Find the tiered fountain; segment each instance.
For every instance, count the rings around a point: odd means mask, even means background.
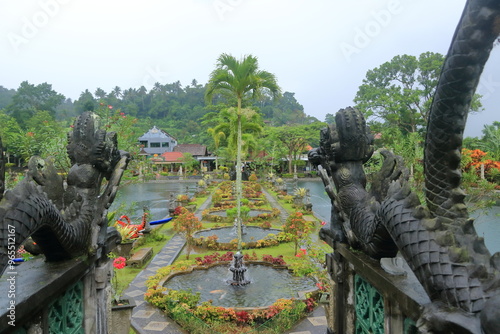
[[[236,252],[233,257],[233,260],[229,269],[233,274],[233,278],[228,280],[227,282],[232,285],[235,286],[242,286],[251,283],[251,281],[246,279],[245,278],[245,273],[247,270],[243,263],[243,256],[240,252]]]

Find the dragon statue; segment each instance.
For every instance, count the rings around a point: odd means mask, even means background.
[[[468,110],[482,71],[500,31],[500,0],[469,0],[466,5],[445,60],[433,100],[427,128],[424,153],[425,193],[426,205],[421,205],[420,200],[409,188],[408,175],[401,158],[386,150],[382,151],[384,161],[368,192],[363,165],[373,154],[373,140],[362,114],[354,108],[341,109],[336,115],[334,124],[320,132],[320,147],[309,151],[309,160],[317,166],[328,194],[332,201],[331,222],[320,231],[320,237],[334,247],[337,242],[346,242],[352,247],[363,251],[373,258],[392,257],[399,251],[429,296],[431,303],[425,306],[417,323],[420,333],[500,333],[500,253],[490,255],[482,238],[478,237],[464,202],[465,194],[461,187],[461,147]]]
[[[15,188],[4,193],[4,161],[0,162],[0,275],[12,264],[15,252],[30,236],[48,261],[59,261],[85,255],[100,257],[103,246],[121,241],[120,236],[114,228],[108,228],[106,214],[116,194],[118,185],[130,159],[129,153],[117,150],[117,133],[101,130],[98,116],[90,112],[85,112],[76,119],[73,129],[68,135],[67,152],[72,165],[65,180],[59,175],[50,159],[44,160],[39,157],[32,157],[28,164],[28,175]]]

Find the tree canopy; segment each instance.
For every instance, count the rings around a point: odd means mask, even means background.
[[[279,143],[282,148],[284,148],[285,154],[288,160],[288,172],[293,174],[293,165],[294,161],[298,160],[300,155],[309,150],[309,146],[314,147],[319,146],[319,141],[320,129],[326,126],[326,123],[316,122],[308,125],[274,127],[269,129],[269,135]]]
[[[408,55],[399,55],[378,67],[368,71],[362,84],[359,88],[354,101],[356,105],[372,123],[377,122],[389,126],[397,127],[403,134],[420,131],[425,127],[429,115],[431,103],[437,84],[442,65],[444,61],[444,56],[438,53],[426,52],[417,57]],[[479,111],[482,106],[476,94],[471,105],[471,111]]]
[[[52,89],[52,85],[45,83],[37,85],[31,84],[27,81],[23,81],[17,91],[12,97],[11,103],[6,107],[7,113],[13,116],[21,126],[24,126],[26,120],[33,116],[38,111],[48,111],[54,118],[56,111],[56,109],[65,99],[64,95],[58,93]]]

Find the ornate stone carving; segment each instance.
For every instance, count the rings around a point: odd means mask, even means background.
[[[482,70],[500,30],[500,2],[489,0],[474,0],[467,3],[444,64],[431,109],[425,145],[425,182],[426,206],[420,205],[417,196],[410,191],[407,173],[400,158],[387,151],[383,151],[384,163],[368,193],[363,165],[372,155],[372,139],[361,113],[352,108],[341,109],[336,115],[336,124],[321,131],[320,147],[309,152],[309,159],[318,166],[326,190],[332,201],[332,216],[330,224],[321,230],[320,236],[334,247],[336,242],[346,242],[375,258],[394,256],[398,248],[433,302],[423,310],[418,326],[422,332],[443,333],[496,333],[500,327],[500,307],[498,255],[491,257],[481,238],[477,236],[464,203],[464,193],[461,189],[460,152],[467,113]]]
[[[30,158],[28,176],[13,189],[6,192],[0,204],[0,274],[5,270],[18,247],[30,236],[38,245],[48,261],[55,261],[73,258],[82,255],[98,255],[102,247],[119,240],[119,236],[116,230],[107,228],[106,212],[115,197],[118,185],[130,158],[129,154],[118,150],[116,133],[109,133],[99,128],[99,119],[94,113],[85,112],[75,120],[74,129],[69,133],[67,150],[72,166],[65,181],[56,171],[50,159],[46,160],[36,157]],[[103,182],[107,182],[103,190]],[[3,160],[1,164],[3,171]]]

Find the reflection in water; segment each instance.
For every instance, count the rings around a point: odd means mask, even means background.
[[[324,221],[329,221],[331,214],[331,202],[325,190],[323,183],[320,179],[315,179],[313,180],[307,180],[287,181],[287,190],[288,194],[293,195],[295,188],[305,188],[310,190],[310,201],[314,207],[312,209],[316,217]]]
[[[475,226],[478,235],[484,237],[486,246],[489,250],[491,254],[498,252],[500,252],[500,206],[495,206],[483,212],[476,212],[470,215],[475,219],[474,227]]]
[[[131,219],[138,222],[142,216],[142,206],[148,206],[151,211],[151,220],[158,220],[168,216],[168,203],[172,195],[185,194],[192,196],[196,190],[197,181],[184,181],[185,182],[149,183],[133,184],[121,186],[110,210],[114,210],[123,202],[130,204],[133,202],[138,202],[137,210]],[[475,219],[475,225],[478,235],[485,237],[485,243],[492,254],[496,252],[500,251],[500,220],[498,215],[500,215],[500,207],[496,206],[486,211],[488,213],[480,212],[475,213],[471,216]],[[301,187],[310,189],[310,199],[313,206],[313,211],[317,218],[326,221],[330,220],[331,201],[325,191],[322,181],[319,178],[314,180],[300,180],[296,183],[289,182],[288,187],[288,193],[293,194],[294,187]]]
[[[331,201],[325,190],[323,182],[319,179],[312,181],[297,181],[297,187],[309,188],[310,192],[310,200],[313,205],[313,211],[316,217],[324,221],[329,221],[331,216]]]
[[[191,197],[194,195],[197,185],[197,181],[186,181],[182,182],[152,183],[145,183],[131,184],[120,186],[116,197],[109,211],[117,210],[121,203],[127,203],[127,206],[135,202],[137,203],[136,211],[129,218],[134,221],[140,221],[142,214],[142,210],[143,206],[147,206],[150,210],[151,216],[151,220],[157,220],[165,218],[168,214],[168,204],[171,198],[175,199],[178,194],[186,194]]]
[[[470,215],[475,219],[475,224],[477,235],[484,237],[486,246],[492,254],[496,252],[500,252],[500,206],[496,206],[488,210],[479,212]],[[311,201],[313,205],[312,209],[317,218],[322,220],[329,221],[330,217],[331,203],[329,198],[324,189],[324,185],[320,179],[316,180],[298,181],[296,184],[292,183],[288,184],[288,192],[292,195],[294,187],[301,187],[310,189]]]

